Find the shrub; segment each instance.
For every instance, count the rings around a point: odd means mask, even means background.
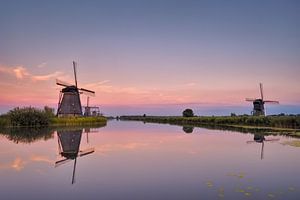
[[[17,107],[10,111],[9,111],[7,115],[9,119],[12,126],[45,126],[49,124],[50,122],[50,118],[49,113],[47,113],[43,110],[31,107],[27,107],[21,108]]]
[[[8,116],[6,115],[0,115],[0,127],[4,127],[9,126],[9,122],[10,124]]]
[[[47,106],[44,106],[44,111],[47,116],[51,118],[54,117],[55,117],[55,112],[54,114],[55,109]]]
[[[182,114],[183,114],[183,117],[193,117],[194,115],[193,110],[191,109],[185,109]]]

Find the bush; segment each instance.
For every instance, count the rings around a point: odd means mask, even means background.
[[[55,110],[56,109],[46,106],[44,106],[44,111],[48,117],[53,118],[51,117],[55,117],[55,112],[54,114]]]
[[[183,117],[193,117],[194,115],[193,110],[191,109],[185,109],[182,114],[183,114]]]
[[[9,111],[7,115],[10,121],[10,124],[13,126],[45,126],[49,125],[50,121],[50,114],[45,111],[46,110],[42,110],[35,108],[31,107],[27,107],[21,108],[17,107],[10,111]]]
[[[10,124],[8,116],[6,115],[0,115],[0,127],[4,127],[9,126],[9,122]]]

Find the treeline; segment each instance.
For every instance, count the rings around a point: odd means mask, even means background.
[[[3,115],[0,115],[0,127],[34,127],[55,126],[59,126],[82,125],[93,124],[97,123],[106,124],[107,119],[104,117],[75,117],[57,118],[54,113],[54,109],[46,106],[42,109],[31,107],[26,107],[20,108],[18,107],[11,110],[7,113]]]
[[[242,116],[200,116],[194,117],[158,116],[147,116],[121,116],[120,119],[123,120],[135,120],[148,122],[163,123],[175,124],[182,125],[195,125],[195,126],[203,124],[203,125],[207,124],[216,125],[232,125],[251,126],[266,127],[287,128],[296,129],[300,129],[300,116],[295,116],[297,115],[291,116],[288,115],[284,116],[246,116],[248,115]]]

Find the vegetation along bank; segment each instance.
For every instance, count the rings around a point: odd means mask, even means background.
[[[217,127],[237,127],[251,129],[260,129],[271,130],[280,132],[291,133],[291,132],[295,135],[300,135],[300,115],[276,116],[250,116],[246,115],[240,116],[195,116],[191,117],[175,116],[148,116],[144,115],[142,116],[121,116],[120,119],[123,120],[130,120],[147,122],[156,123],[161,123],[178,125],[182,125],[182,126],[186,125],[198,127],[205,127],[208,125],[216,127],[218,129]]]
[[[66,117],[60,118],[56,117],[54,113],[54,109],[45,106],[44,109],[39,109],[31,107],[27,107],[21,108],[17,107],[5,114],[0,116],[0,127],[32,127],[55,126],[76,126],[89,125],[98,124],[105,125],[107,121],[106,117],[101,116],[93,117]]]

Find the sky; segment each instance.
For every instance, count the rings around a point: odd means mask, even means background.
[[[280,105],[267,106],[267,114],[283,113],[300,114],[300,2],[289,0],[216,1],[170,0],[158,1],[154,0],[98,1],[94,0],[84,1],[30,1],[0,0],[0,114],[16,106],[34,106],[41,107],[45,105],[57,107],[58,95],[61,88],[54,83],[56,78],[67,82],[74,83],[72,60],[78,62],[78,86],[96,91],[96,96],[90,99],[91,104],[99,106],[102,112],[107,115],[139,114],[168,115],[178,115],[187,107],[194,109],[196,115],[227,115],[233,112],[239,114],[250,113],[252,109],[251,102],[245,102],[246,97],[259,98],[259,82],[264,83],[264,94],[266,99],[279,101]],[[81,96],[82,104],[86,103],[86,96]]]

